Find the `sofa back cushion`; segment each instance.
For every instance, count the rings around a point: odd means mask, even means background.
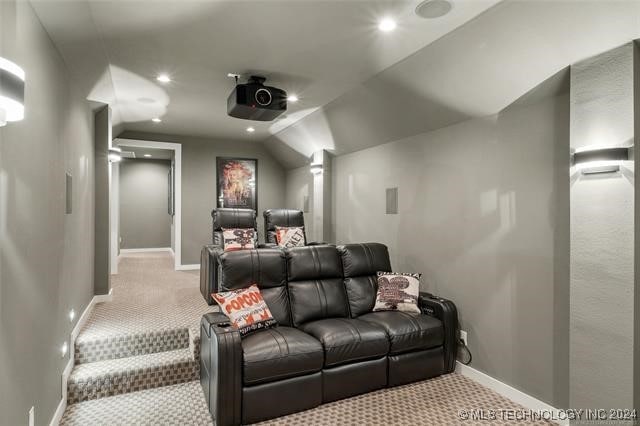
[[[285,253],[279,249],[255,249],[253,250],[232,251],[221,254],[219,260],[219,275],[220,291],[225,291],[248,287],[253,284],[257,285],[274,318],[281,326],[292,326],[289,300],[287,292],[287,281]]]
[[[277,244],[276,231],[276,227],[302,227],[304,232],[304,215],[301,210],[285,209],[268,209],[263,212],[265,228],[265,242],[270,243]]]
[[[288,282],[293,324],[298,326],[307,322],[328,318],[349,317],[349,309],[344,286],[341,259],[335,246],[323,245],[315,246],[298,247],[287,249],[287,264]]]
[[[344,281],[350,309],[351,317],[356,317],[372,311],[375,304],[377,291],[377,272],[382,271],[386,272],[391,270],[388,250],[385,245],[377,243],[366,243],[362,244],[350,244],[339,246],[338,249],[342,259],[344,274]]]
[[[226,208],[217,208],[211,211],[212,219],[212,244],[222,246],[224,245],[223,229],[228,229],[247,228],[255,230],[256,239],[257,241],[257,229],[256,212],[252,209]]]

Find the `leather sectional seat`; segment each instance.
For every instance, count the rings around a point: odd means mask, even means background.
[[[222,290],[243,288],[256,283],[279,326],[257,331],[241,339],[222,313],[211,313],[203,316],[201,335],[201,381],[212,416],[219,426],[252,423],[312,408],[324,403],[387,387],[413,382],[453,371],[456,353],[457,314],[451,302],[422,295],[420,299],[421,308],[432,315],[397,312],[372,312],[377,290],[376,272],[391,270],[387,249],[384,245],[372,243],[336,247],[327,245],[300,247],[284,250],[273,248],[222,253],[219,257],[219,280]]]
[[[321,371],[324,359],[323,346],[311,336],[295,328],[287,327],[277,327],[248,335],[242,340],[243,360],[243,381],[245,385],[250,385],[274,381]]]

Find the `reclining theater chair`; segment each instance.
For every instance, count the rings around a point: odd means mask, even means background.
[[[301,210],[287,209],[268,209],[263,212],[265,233],[265,242],[268,244],[273,244],[277,245],[276,232],[276,227],[300,227],[305,228],[304,215]],[[305,239],[305,245],[316,245],[322,243],[309,243],[306,234],[306,229],[304,229]]]
[[[224,252],[224,246],[223,229],[236,228],[240,228],[253,229],[256,234],[256,240],[258,235],[257,228],[256,211],[252,209],[224,208],[217,208],[212,210],[211,214],[212,218],[212,244],[203,247],[201,254],[200,289],[202,295],[209,305],[211,306],[214,302],[210,294],[217,291],[217,271],[218,267],[217,260],[220,254]]]
[[[200,377],[206,400],[216,425],[223,426],[252,423],[312,408],[324,403],[387,387],[418,381],[454,371],[456,354],[457,312],[451,302],[421,292],[419,300],[420,313],[394,312],[373,312],[377,289],[376,271],[391,271],[387,247],[381,244],[370,243],[339,246],[315,246],[297,247],[283,250],[274,248],[225,252],[219,258],[220,290],[224,291],[248,287],[252,283],[257,284],[278,326],[256,331],[242,338],[223,313],[206,313],[201,320]]]

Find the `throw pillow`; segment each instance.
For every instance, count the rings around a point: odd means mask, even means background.
[[[408,312],[421,313],[418,305],[420,274],[402,273],[378,272],[378,288],[375,305],[373,311],[381,311],[394,310]]]
[[[252,249],[256,248],[256,241],[257,237],[254,229],[240,228],[238,229],[223,229],[224,251],[230,251]]]
[[[229,319],[231,324],[238,330],[242,338],[252,332],[275,326],[277,324],[261,294],[257,285],[254,284],[247,288],[211,294],[213,298],[219,305],[222,311]]]
[[[304,227],[276,227],[276,241],[279,246],[288,248],[293,247],[305,246],[306,244],[304,231]]]

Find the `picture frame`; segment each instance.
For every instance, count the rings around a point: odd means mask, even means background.
[[[251,158],[225,157],[216,157],[216,207],[241,208],[253,209],[257,211],[257,200],[258,184],[257,180],[258,166],[258,160]]]

